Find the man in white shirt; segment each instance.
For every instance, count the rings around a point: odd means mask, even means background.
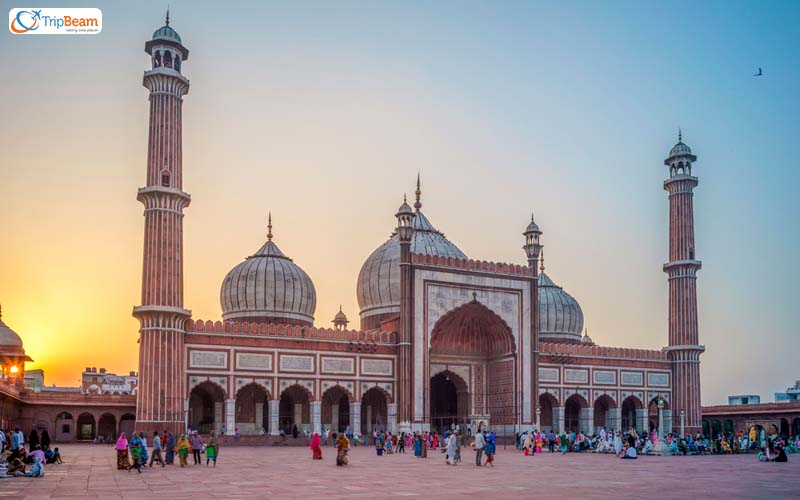
[[[482,431],[478,431],[475,436],[476,465],[477,466],[482,466],[482,457],[485,445],[485,439]]]

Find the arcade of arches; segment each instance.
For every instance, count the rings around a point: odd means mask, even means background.
[[[428,404],[431,429],[441,431],[454,425],[472,424],[477,428],[482,421],[493,426],[513,426],[520,404],[516,388],[517,360],[515,354],[515,342],[511,330],[503,320],[484,305],[475,299],[450,311],[437,321],[432,331],[430,343],[430,380]]]
[[[46,430],[54,442],[88,441],[114,442],[123,431],[129,435],[134,431],[135,419],[132,408],[85,407],[71,406],[65,409],[64,406],[59,407],[39,408],[28,421],[28,426],[20,425],[28,429],[37,429],[40,433]]]
[[[557,398],[549,392],[543,392],[539,398],[540,419],[539,424],[542,430],[559,432],[563,430],[569,432],[583,432],[592,435],[602,428],[620,430],[635,429],[640,432],[659,429],[662,424],[665,429],[671,426],[671,417],[668,404],[665,400],[659,417],[658,398],[654,398],[646,409],[639,398],[632,395],[625,398],[620,407],[612,397],[606,394],[597,395],[595,401],[590,405],[584,394],[574,393],[568,396],[563,406],[560,406]]]
[[[235,399],[226,401],[225,391],[214,382],[204,381],[190,390],[188,419],[189,427],[202,433],[217,432],[231,433],[237,429],[242,435],[285,434],[292,435],[296,427],[297,433],[302,434],[306,430],[320,429],[322,425],[337,432],[342,432],[348,429],[363,433],[371,432],[376,429],[388,429],[395,425],[393,411],[394,405],[388,392],[377,386],[367,389],[359,401],[355,401],[352,393],[338,384],[328,388],[318,401],[306,387],[296,384],[284,388],[278,400],[273,400],[268,390],[256,383],[246,384],[237,391]],[[230,420],[232,410],[236,429],[226,429],[225,422]]]

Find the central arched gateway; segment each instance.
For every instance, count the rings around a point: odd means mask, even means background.
[[[435,324],[430,338],[428,416],[431,429],[441,431],[454,425],[464,426],[469,423],[475,430],[482,423],[501,431],[499,427],[506,426],[512,434],[520,403],[516,395],[517,366],[514,337],[505,321],[479,301],[473,299],[442,316]]]
[[[463,425],[467,423],[470,409],[468,388],[466,382],[459,376],[449,371],[444,371],[432,376],[430,387],[430,411],[431,429],[438,432],[442,432],[454,425]]]

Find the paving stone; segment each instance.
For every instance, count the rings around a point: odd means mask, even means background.
[[[27,499],[66,499],[138,500],[149,498],[191,499],[224,498],[229,500],[280,499],[376,499],[431,498],[442,500],[470,498],[499,500],[527,498],[546,499],[568,498],[627,499],[777,499],[800,498],[800,456],[789,454],[789,464],[759,463],[754,455],[683,457],[641,457],[635,461],[621,460],[609,455],[558,453],[526,457],[512,449],[498,451],[496,468],[476,467],[468,460],[474,456],[468,448],[463,451],[464,462],[456,467],[445,465],[443,455],[436,453],[425,459],[415,459],[412,454],[377,457],[370,447],[352,449],[350,466],[335,467],[335,449],[325,447],[322,461],[312,461],[309,449],[293,447],[234,447],[222,449],[217,467],[197,465],[146,468],[141,475],[134,471],[116,471],[116,453],[106,447],[76,444],[59,446],[67,463],[47,466],[43,479],[19,478],[0,479],[0,498]]]

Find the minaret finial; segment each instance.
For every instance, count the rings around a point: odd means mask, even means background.
[[[544,262],[544,252],[542,248],[540,255],[540,272],[543,273],[545,269]]]
[[[269,212],[268,219],[268,231],[267,238],[268,236],[268,241],[271,241],[273,236],[272,231],[272,225],[271,216],[271,212]]]
[[[166,14],[166,21],[165,19],[166,26],[169,26],[170,21],[169,16],[169,6],[168,6]]]
[[[531,216],[531,222],[534,222],[534,214],[532,211]]]
[[[682,132],[680,126],[679,129],[679,133],[678,137],[679,141],[677,142],[681,143],[682,141]]]
[[[2,307],[0,304],[0,320],[2,320]]]
[[[415,209],[418,213],[420,210],[422,205],[420,200],[421,196],[420,181],[420,175],[418,171],[418,174],[415,194],[416,196],[416,200],[414,206]]]

